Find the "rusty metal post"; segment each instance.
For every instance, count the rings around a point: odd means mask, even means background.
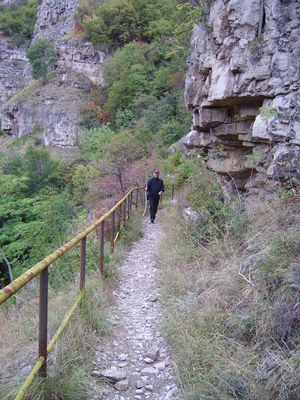
[[[80,259],[80,291],[83,291],[85,288],[85,279],[86,261],[86,237],[85,237],[81,240]]]
[[[131,192],[130,195],[130,212],[132,212],[132,208],[133,196],[133,192]]]
[[[47,372],[47,339],[48,317],[48,267],[40,273],[40,284],[39,307],[39,357],[43,356],[45,360],[40,370],[40,375],[46,378]]]
[[[120,205],[118,209],[119,210],[118,215],[118,232],[120,232],[121,222],[122,206]]]
[[[126,217],[126,198],[123,203],[123,220],[125,223]]]
[[[138,206],[138,197],[139,189],[137,189],[136,192],[136,204],[135,205],[137,210]]]
[[[174,183],[172,186],[172,191],[171,198],[173,201],[174,197]]]
[[[114,246],[115,230],[115,211],[113,211],[111,219],[111,251],[113,254],[114,250]]]
[[[104,256],[104,222],[106,221],[102,221],[100,225],[100,273],[103,274]]]

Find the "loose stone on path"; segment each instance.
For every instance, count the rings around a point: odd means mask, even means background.
[[[162,321],[162,313],[159,302],[158,285],[158,271],[155,264],[154,254],[159,242],[162,232],[160,223],[151,224],[144,219],[143,223],[144,235],[132,248],[128,253],[120,270],[120,284],[114,291],[116,302],[111,311],[110,319],[113,323],[114,330],[113,337],[106,338],[96,352],[95,368],[91,375],[95,377],[95,396],[91,400],[105,399],[110,400],[176,400],[178,396],[178,389],[175,382],[175,376],[169,354],[169,349],[165,341],[160,334],[158,326]]]

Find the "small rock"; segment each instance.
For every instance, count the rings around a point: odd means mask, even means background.
[[[141,389],[141,388],[145,387],[146,383],[142,380],[138,380],[136,383],[136,387],[137,389]]]
[[[152,294],[154,295],[149,296],[147,300],[148,301],[150,302],[154,302],[158,301],[159,297],[159,294]]]
[[[159,362],[154,365],[154,366],[157,370],[162,371],[164,371],[166,368],[166,363],[164,362]]]
[[[92,376],[99,377],[103,376],[101,371],[95,370],[91,373]]]
[[[144,393],[143,389],[138,389],[136,390],[136,394],[140,395],[138,394],[143,394]]]
[[[146,358],[147,357],[153,360],[154,361],[156,361],[159,356],[160,352],[160,350],[161,349],[153,347],[155,348],[150,349],[146,354]]]
[[[115,367],[111,367],[111,369],[109,369],[102,371],[100,376],[102,376],[115,382],[117,382],[126,379],[126,373],[122,371],[120,371]]]
[[[120,354],[119,359],[121,361],[126,361],[128,358],[128,354]]]
[[[150,364],[154,362],[154,360],[152,358],[148,357],[147,356],[144,360],[145,363]]]
[[[158,373],[158,369],[152,367],[148,367],[141,370],[142,375],[156,375]]]
[[[128,385],[128,380],[126,379],[119,381],[115,384],[115,388],[119,391],[126,391],[128,389],[129,383]]]
[[[147,385],[146,384],[145,389],[149,391],[153,391],[153,385]]]

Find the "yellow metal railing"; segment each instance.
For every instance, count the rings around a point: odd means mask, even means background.
[[[119,236],[121,227],[128,218],[132,210],[133,205],[137,208],[139,202],[139,192],[144,187],[136,187],[128,192],[119,202],[100,218],[68,242],[32,267],[0,291],[0,305],[16,293],[37,275],[40,275],[39,322],[39,357],[31,372],[23,384],[16,397],[16,400],[22,400],[25,395],[35,376],[39,373],[43,376],[46,376],[47,366],[47,357],[65,327],[69,321],[72,315],[83,299],[85,287],[86,246],[86,237],[100,225],[100,256],[99,260],[100,272],[103,273],[104,253],[104,224],[107,218],[111,216],[111,251],[114,252],[114,245]],[[47,346],[48,322],[48,267],[81,241],[80,258],[80,291],[76,301],[72,307],[65,316],[60,326]],[[140,199],[144,199],[144,196],[140,196]],[[135,192],[135,203],[133,198]],[[118,213],[116,222],[116,213]]]

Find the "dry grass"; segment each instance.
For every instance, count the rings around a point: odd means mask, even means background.
[[[164,210],[165,237],[159,256],[161,272],[162,299],[166,308],[166,321],[164,332],[172,345],[184,399],[202,400],[207,399],[232,399],[267,400],[280,399],[299,400],[300,396],[300,312],[299,307],[300,269],[300,230],[299,201],[294,198],[277,205],[269,205],[257,218],[230,231],[226,230],[207,241],[203,241],[196,224],[183,222],[178,209]],[[164,249],[173,249],[169,253]]]
[[[66,391],[66,385],[71,382],[74,387],[73,394],[79,391],[83,395],[75,398],[86,398],[90,390],[90,382],[89,374],[92,367],[92,362],[95,347],[103,335],[109,332],[109,325],[106,319],[105,310],[111,299],[110,292],[98,273],[91,273],[87,280],[87,292],[82,308],[76,311],[48,359],[48,365],[49,377],[46,381],[42,380],[37,380],[32,387],[28,399],[35,399],[43,393],[42,398],[46,398],[55,388],[57,395]],[[19,386],[29,373],[37,357],[38,339],[38,307],[37,300],[33,299],[15,308],[12,304],[0,313],[0,321],[1,349],[0,353],[1,377],[1,399],[12,399]],[[49,338],[53,337],[63,318],[74,302],[78,291],[78,282],[66,284],[65,291],[50,291],[49,300]],[[73,399],[64,395],[63,399]]]

